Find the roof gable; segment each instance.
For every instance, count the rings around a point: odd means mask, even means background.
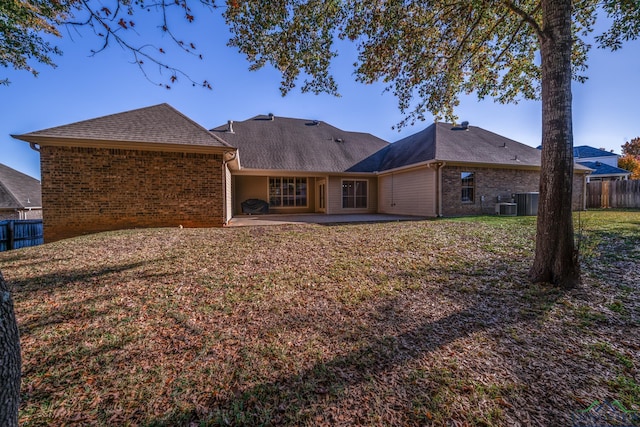
[[[3,164],[0,164],[0,208],[8,208],[19,209],[29,207],[42,207],[41,196],[41,188],[40,181],[30,176],[13,169]]]
[[[13,136],[19,139],[40,144],[44,144],[52,140],[66,140],[141,143],[212,147],[230,147],[227,143],[211,134],[208,130],[193,121],[169,105],[165,103],[157,105],[105,116],[33,132],[27,134]]]
[[[256,116],[244,121],[232,122],[233,132],[229,132],[229,125],[218,126],[210,131],[239,149],[242,168],[269,170],[310,171],[323,172],[343,172],[375,153],[389,145],[389,143],[370,134],[345,131],[320,121],[280,117],[276,117],[271,116]]]
[[[462,127],[440,122],[431,125],[424,130],[393,143],[381,163],[379,170],[388,170],[404,167],[423,162],[435,160],[439,161],[505,165],[518,166],[540,166],[540,151],[534,148],[478,127]]]

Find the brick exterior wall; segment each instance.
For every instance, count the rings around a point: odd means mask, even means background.
[[[223,226],[222,154],[179,153],[110,149],[42,146],[40,152],[41,161],[44,237],[47,242],[94,232],[121,229],[168,226],[201,227]]]
[[[493,168],[445,166],[442,171],[443,189],[442,209],[444,216],[457,216],[487,214],[494,214],[498,196],[505,202],[509,202],[512,194],[526,192],[539,192],[539,170],[524,170]],[[475,184],[475,195],[473,203],[462,203],[461,198],[461,172],[474,172]],[[582,174],[574,174],[572,210],[583,210],[583,200],[584,182]],[[484,195],[484,202],[480,199]]]

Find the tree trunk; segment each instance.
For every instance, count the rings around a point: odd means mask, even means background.
[[[542,160],[540,182],[540,192],[536,239],[535,259],[529,273],[530,279],[534,282],[547,282],[563,288],[571,288],[580,284],[580,271],[577,251],[575,247],[572,214],[573,155],[571,73],[571,58],[572,44],[571,21],[572,0],[543,0],[542,4],[543,16],[543,32],[541,38],[542,106]]]
[[[20,393],[21,369],[21,362],[19,336],[13,305],[10,292],[1,272],[0,273],[0,426],[7,427],[18,426],[18,412]]]

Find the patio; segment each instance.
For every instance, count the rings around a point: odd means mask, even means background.
[[[227,225],[229,227],[260,226],[307,223],[308,224],[322,224],[327,225],[334,224],[355,223],[378,222],[411,221],[425,220],[425,217],[399,215],[379,214],[341,214],[337,215],[315,214],[294,214],[290,215],[282,214],[270,214],[266,215],[241,215],[232,218]]]

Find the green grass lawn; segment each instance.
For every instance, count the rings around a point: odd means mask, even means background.
[[[393,223],[325,226],[305,225],[218,229],[154,229],[103,233],[0,254],[0,268],[12,288],[21,336],[23,359],[21,425],[494,425],[571,425],[574,414],[589,415],[593,402],[617,402],[633,423],[640,424],[631,412],[640,410],[640,212],[594,211],[576,215],[576,231],[582,249],[583,287],[567,292],[527,282],[527,271],[533,260],[535,217],[484,217]]]

